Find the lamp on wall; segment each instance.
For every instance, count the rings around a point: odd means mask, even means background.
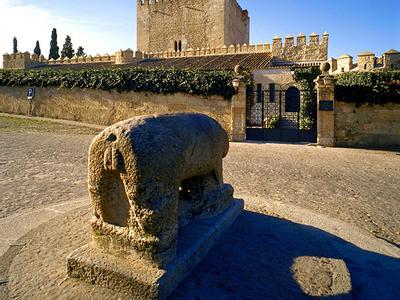
[[[236,78],[234,78],[232,82],[233,86],[235,89],[237,91],[239,87],[240,83],[240,79]]]

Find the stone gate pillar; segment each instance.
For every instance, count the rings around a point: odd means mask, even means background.
[[[241,75],[243,71],[241,66],[237,65],[234,70],[236,77],[233,82],[233,84],[237,92],[232,98],[231,107],[231,141],[237,142],[246,140],[246,83],[242,79],[242,75]]]
[[[246,85],[244,82],[240,82],[237,93],[233,96],[232,101],[231,110],[232,124],[231,122],[232,129],[232,133],[231,140],[235,142],[244,141],[246,140]]]
[[[317,99],[318,103],[317,108],[317,141],[318,145],[329,147],[335,147],[334,124],[334,82],[335,80],[333,76],[329,75],[330,63],[322,63],[321,68],[322,74],[315,80],[316,84],[317,92]]]

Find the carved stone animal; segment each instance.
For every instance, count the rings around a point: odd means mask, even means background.
[[[116,124],[104,130],[92,142],[89,153],[89,189],[94,211],[92,222],[94,240],[102,249],[122,255],[145,258],[159,266],[164,266],[175,257],[178,230],[191,221],[215,215],[224,210],[233,198],[233,188],[229,185],[224,185],[222,175],[222,160],[228,153],[229,143],[227,134],[216,121],[202,114],[180,113],[172,114],[136,117]]]

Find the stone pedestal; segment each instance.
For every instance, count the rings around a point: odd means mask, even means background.
[[[134,299],[165,299],[169,294],[173,292],[180,282],[188,276],[196,265],[205,257],[208,252],[215,244],[220,236],[232,223],[243,210],[243,200],[234,200],[228,208],[222,213],[215,217],[201,220],[189,224],[180,230],[178,236],[176,257],[166,268],[161,269],[154,265],[150,265],[148,261],[143,259],[138,259],[130,260],[126,258],[112,255],[104,251],[100,251],[94,244],[89,244],[82,247],[73,252],[67,259],[67,270],[70,277],[81,279],[89,283],[95,284],[115,290],[125,292],[131,294]]]

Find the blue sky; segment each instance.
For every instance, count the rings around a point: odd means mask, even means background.
[[[329,56],[337,57],[345,52],[355,56],[360,52],[366,50],[374,51],[378,56],[392,47],[400,51],[400,0],[373,1],[369,0],[338,0],[332,1],[310,0],[281,0],[277,1],[263,0],[238,0],[241,6],[248,9],[251,19],[251,43],[270,42],[275,35],[284,37],[288,34],[297,35],[300,31],[308,35],[314,31],[321,34],[326,30],[330,35]],[[88,54],[97,54],[114,53],[117,49],[136,48],[136,0],[116,0],[110,1],[88,0],[72,0],[68,1],[56,0],[0,0],[0,53],[12,52],[12,39],[14,35],[18,38],[19,50],[32,52],[36,41],[39,40],[44,54],[48,56],[50,37],[52,28],[56,27],[58,31],[58,41],[60,48],[67,34],[71,36],[75,48],[82,45]]]

